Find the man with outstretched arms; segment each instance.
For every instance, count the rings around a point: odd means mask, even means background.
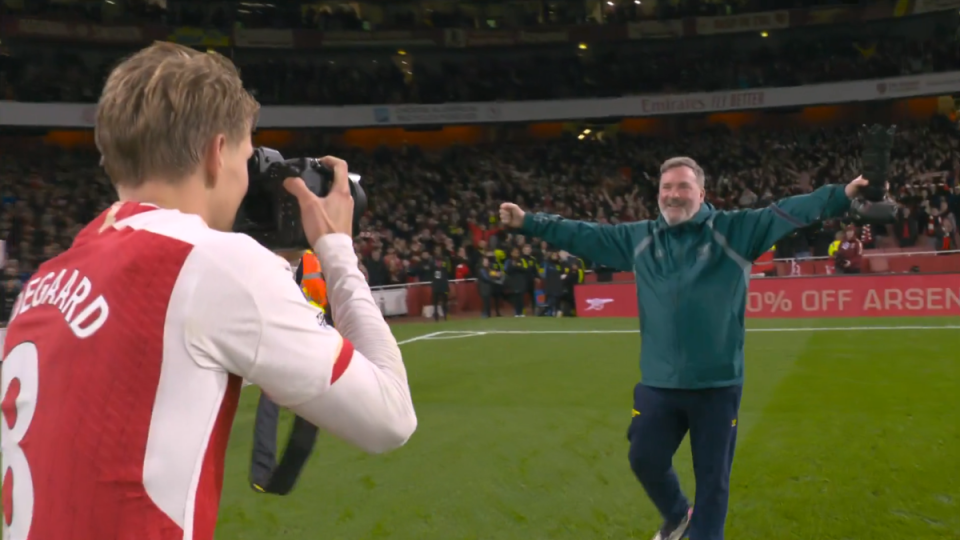
[[[679,156],[666,160],[660,168],[659,197],[660,216],[655,220],[608,225],[569,220],[554,215],[527,213],[511,202],[501,205],[501,222],[527,235],[541,238],[556,247],[610,268],[635,273],[642,340],[640,355],[641,381],[635,386],[631,419],[627,432],[630,467],[664,520],[653,540],[723,540],[744,373],[745,311],[752,262],[787,234],[821,220],[841,217],[851,209],[851,201],[869,181],[860,177],[845,185],[825,185],[808,194],[788,197],[759,210],[718,211],[705,200],[705,172],[692,158]],[[696,485],[694,505],[685,497],[671,463],[674,455],[689,431]]]

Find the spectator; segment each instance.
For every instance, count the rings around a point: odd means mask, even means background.
[[[847,226],[835,255],[835,267],[839,273],[848,274],[859,274],[861,271],[861,266],[863,251],[863,246],[861,242],[857,237],[857,230],[856,226],[851,224]]]
[[[642,40],[592,44],[588,55],[564,42],[563,46],[517,49],[517,54],[490,56],[469,47],[456,53],[422,50],[399,59],[393,51],[343,52],[290,51],[282,57],[243,47],[229,51],[242,72],[245,84],[262,104],[303,105],[347,105],[541,100],[580,97],[613,97],[644,93],[669,93],[795,86],[946,71],[960,68],[960,51],[955,38],[945,37],[957,27],[956,14],[940,12],[911,17],[909,24],[888,20],[862,24],[839,33],[800,28],[765,37],[752,33],[705,37],[719,46],[705,47],[702,40],[672,40],[668,48]],[[120,48],[84,47],[66,50],[40,43],[5,40],[4,54],[0,56],[0,95],[33,101],[66,101],[95,102],[106,71],[129,52]],[[250,4],[245,10],[226,14],[219,3],[173,2],[165,15],[150,8],[123,12],[133,21],[152,20],[153,24],[185,25],[228,30],[231,25],[363,32],[372,28],[352,7],[294,10]],[[461,16],[451,14],[441,25],[476,27]],[[67,17],[97,21],[102,15],[82,10]],[[763,199],[763,189],[752,195]],[[808,174],[802,167],[795,173]]]
[[[895,227],[897,241],[900,247],[909,247],[915,245],[918,237],[918,227],[916,219],[913,215],[910,207],[903,207],[900,212],[897,223]]]
[[[321,151],[342,155],[363,175],[371,206],[355,242],[371,284],[386,285],[429,280],[426,265],[433,258],[442,259],[453,277],[477,276],[488,256],[491,300],[502,296],[504,259],[516,247],[533,259],[533,266],[556,259],[563,266],[558,276],[571,275],[571,264],[538,239],[516,236],[500,229],[492,216],[500,200],[528,200],[531,210],[615,223],[658,217],[654,194],[656,169],[662,156],[690,152],[712,173],[707,179],[707,199],[719,208],[735,208],[752,200],[755,208],[789,194],[807,192],[822,183],[841,181],[859,170],[860,143],[853,128],[771,131],[745,128],[738,132],[715,129],[668,138],[617,136],[616,141],[567,138],[539,142],[452,148],[431,154],[412,147],[391,151],[382,148],[370,154],[351,149],[293,148],[283,150],[293,156]],[[98,165],[98,155],[91,151],[37,147],[0,153],[0,239],[6,244],[5,291],[12,291],[44,261],[70,245],[81,224],[113,202],[115,196]],[[891,191],[904,209],[897,224],[869,230],[876,247],[925,247],[931,250],[957,244],[956,209],[959,198],[954,157],[960,153],[960,136],[952,125],[936,122],[899,127],[890,173]],[[827,256],[830,242],[843,225],[832,222],[803,229],[777,243],[777,257]],[[581,270],[593,269],[590,261],[576,261]],[[542,278],[553,276],[548,264]],[[533,292],[525,281],[524,292]],[[553,294],[558,302],[563,291]]]
[[[958,248],[957,232],[953,220],[944,220],[937,235],[937,242],[936,247],[937,251],[956,251]]]
[[[369,283],[371,287],[383,286],[388,284],[389,273],[386,265],[382,258],[381,249],[373,249],[369,257],[364,259],[364,265],[369,276]]]
[[[528,272],[523,263],[519,248],[513,248],[510,252],[510,257],[505,263],[504,268],[507,276],[506,285],[510,299],[515,311],[515,317],[524,317],[524,299],[527,287],[527,278]]]

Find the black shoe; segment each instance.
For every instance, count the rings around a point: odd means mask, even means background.
[[[689,529],[692,518],[693,509],[691,507],[687,512],[686,516],[679,523],[674,526],[669,526],[668,524],[664,524],[653,540],[680,540],[684,538]]]

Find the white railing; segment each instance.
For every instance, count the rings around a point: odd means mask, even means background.
[[[960,250],[928,251],[901,251],[877,253],[871,249],[864,252],[863,257],[903,257],[920,256],[943,255],[953,255],[960,254]],[[816,257],[810,257],[800,258],[798,257],[773,259],[773,262],[791,262],[800,260],[805,261],[826,260],[830,260],[834,258],[833,256],[818,256]],[[894,248],[874,248],[877,249],[896,249]]]
[[[420,282],[411,282],[378,286],[372,286],[370,290],[387,290],[401,288],[407,288],[412,286],[425,285],[431,285],[432,282],[426,281]],[[463,279],[455,279],[449,280],[450,284],[459,283],[473,282],[477,280],[476,278],[467,278]]]
[[[407,296],[407,289],[411,287],[420,286],[430,286],[432,282],[412,282],[410,283],[404,283],[371,287],[372,294],[383,315],[387,317],[408,315]],[[450,280],[451,284],[471,282],[475,282],[476,278]]]

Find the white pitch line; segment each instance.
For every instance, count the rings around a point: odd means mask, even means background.
[[[423,340],[454,339],[488,335],[535,335],[539,334],[548,335],[578,335],[633,334],[638,334],[639,330],[483,330],[479,331],[439,331],[411,338],[398,342],[398,346]],[[959,330],[960,326],[951,325],[943,326],[871,326],[849,327],[801,327],[779,328],[748,328],[745,332],[759,332],[763,333],[776,332],[823,332],[846,331],[893,331],[916,330]]]
[[[443,340],[452,340],[485,335],[488,332],[480,331],[444,331],[435,333],[427,339],[432,341]]]
[[[423,340],[427,340],[443,334],[447,332],[435,332],[418,336],[401,341],[396,344],[403,345],[414,342]]]
[[[960,326],[865,326],[863,327],[818,327],[768,328],[750,328],[745,330],[749,332],[809,332],[832,331],[864,331],[887,330],[935,330],[960,329]],[[475,335],[494,334],[513,334],[520,335],[543,334],[632,334],[639,333],[639,330],[486,330]]]
[[[804,328],[800,327],[788,328],[755,328],[747,329],[747,332],[794,332],[817,331],[850,331],[901,330],[937,330],[960,329],[960,326],[944,325],[946,326],[873,326],[851,327],[814,327]]]

